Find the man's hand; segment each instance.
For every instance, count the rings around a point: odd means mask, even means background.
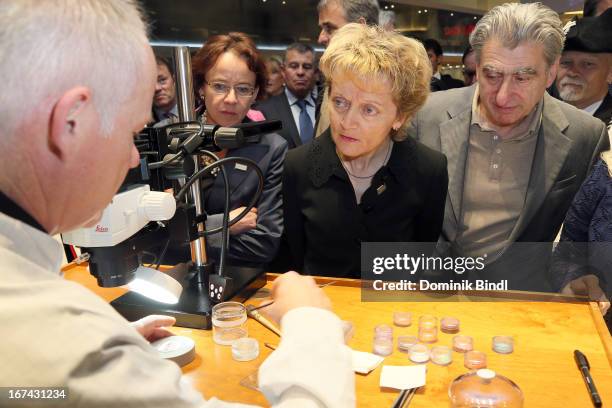
[[[316,307],[332,311],[332,305],[330,300],[320,287],[318,287],[313,277],[300,275],[292,271],[279,276],[274,282],[271,294],[274,303],[268,307],[262,309],[263,312],[279,324],[283,315],[292,309],[307,306],[312,307]]]
[[[164,327],[174,325],[176,321],[175,317],[159,315],[150,315],[130,324],[147,340],[151,342],[173,335],[174,334],[169,331]]]
[[[229,232],[233,235],[237,235],[243,233],[252,229],[256,228],[257,222],[257,208],[254,207],[238,222],[230,227]],[[233,210],[229,212],[229,219],[230,221],[235,218],[241,213],[243,212],[246,207],[240,207]]]
[[[605,315],[608,311],[610,307],[610,300],[606,298],[606,296],[599,284],[599,279],[596,275],[590,274],[578,278],[571,281],[562,289],[561,293],[568,295],[575,295],[588,296],[590,300],[598,302],[598,305],[602,314]]]

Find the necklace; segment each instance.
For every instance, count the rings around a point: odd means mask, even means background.
[[[386,164],[389,158],[391,150],[392,143],[393,142],[389,141],[387,151],[384,159],[381,165],[373,174],[366,176],[358,176],[351,173],[348,168],[344,163],[337,151],[337,148],[336,151],[337,155],[340,160],[341,164],[349,176],[356,179],[368,179],[373,178],[373,176],[377,173],[380,168]]]

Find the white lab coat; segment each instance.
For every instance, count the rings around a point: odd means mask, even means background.
[[[107,303],[80,285],[63,279],[58,272],[62,261],[61,245],[51,237],[20,221],[0,213],[0,320],[2,337],[0,341],[0,387],[68,387],[69,403],[61,406],[88,407],[200,407],[213,408],[246,406],[212,399],[205,401],[201,394],[187,383],[177,365],[161,359],[143,337]],[[354,379],[350,351],[343,343],[341,323],[337,316],[321,309],[299,308],[286,314],[282,322],[283,338],[278,348],[262,365],[259,372],[260,388],[274,407],[347,407],[355,405]]]

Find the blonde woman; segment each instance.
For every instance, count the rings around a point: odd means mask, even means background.
[[[428,95],[431,69],[426,52],[420,43],[396,33],[360,24],[348,24],[337,31],[321,59],[320,67],[328,83],[330,128],[318,138],[289,152],[285,164],[283,178],[283,201],[285,231],[292,259],[291,267],[303,273],[329,276],[360,277],[360,242],[392,241],[403,242],[436,242],[441,230],[448,182],[445,157],[414,140],[406,138],[406,128],[410,119],[424,103]]]
[[[267,99],[267,98],[281,94],[283,92],[285,83],[284,78],[282,72],[282,64],[283,66],[282,58],[276,55],[268,57],[265,61],[266,70],[267,74],[267,79],[265,89],[265,93],[264,98]]]
[[[552,265],[553,278],[558,290],[565,294],[576,295],[585,295],[598,302],[602,314],[607,316],[608,327],[612,328],[611,313],[607,313],[610,306],[610,297],[612,293],[612,151],[606,151],[594,166],[590,175],[585,181],[576,195],[565,219],[560,241],[555,250]]]

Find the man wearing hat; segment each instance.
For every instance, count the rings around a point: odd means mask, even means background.
[[[556,84],[560,99],[583,110],[609,124],[612,119],[612,97],[609,86],[612,81],[612,9],[608,10],[598,17],[586,17],[569,23],[566,27],[566,40],[556,80]]]

